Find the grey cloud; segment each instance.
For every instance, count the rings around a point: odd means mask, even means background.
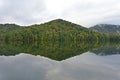
[[[92,26],[99,23],[104,23],[104,20],[106,23],[106,20],[113,19],[114,22],[115,18],[114,17],[115,15],[119,17],[120,10],[120,6],[117,5],[120,5],[120,1],[116,1],[116,0],[115,1],[111,0],[110,1],[106,0],[107,1],[100,0],[102,1],[97,1],[92,0],[87,2],[88,1],[84,1],[84,3],[77,3],[72,6],[69,8],[65,10],[63,15],[66,14],[65,17],[65,19],[67,19],[79,24],[81,24],[87,26]],[[91,2],[93,1],[94,1],[95,2]],[[117,22],[119,22],[118,20]]]
[[[32,1],[34,0],[31,0],[27,1],[29,0],[22,0],[16,1],[18,0],[11,0],[13,1],[9,0],[5,0],[4,3],[6,3],[2,6],[2,10],[1,8],[0,11],[1,18],[3,18],[2,20],[6,20],[4,18],[13,17],[11,18],[13,18],[15,22],[19,22],[25,24],[33,23],[37,20],[33,18],[35,17],[33,16],[37,16],[42,14],[41,13],[45,12],[45,7],[46,9],[44,2],[44,0],[38,0],[40,1],[36,0]],[[42,18],[38,20],[40,20],[43,18],[41,17]]]
[[[106,23],[104,22],[111,23],[116,24],[116,23],[120,24],[118,20],[115,16],[120,17],[120,1],[116,0],[89,0],[91,1],[86,0],[82,1],[84,0],[62,0],[58,1],[54,0],[19,0],[0,0],[0,23],[7,23],[5,22],[15,23],[23,25],[27,25],[34,24],[38,23],[39,24],[43,22],[49,21],[53,19],[60,18],[82,25],[87,26],[87,27],[92,26],[99,23]],[[50,3],[47,2],[49,1]]]

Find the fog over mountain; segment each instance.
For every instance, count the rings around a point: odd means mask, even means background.
[[[97,25],[96,25],[90,28],[91,29],[98,32],[108,33],[113,34],[120,34],[120,25],[116,25],[108,24],[99,24]]]

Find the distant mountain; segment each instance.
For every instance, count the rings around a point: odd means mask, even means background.
[[[120,25],[116,25],[106,24],[100,24],[96,25],[92,27],[90,27],[90,29],[95,31],[100,32],[112,34],[120,34]]]

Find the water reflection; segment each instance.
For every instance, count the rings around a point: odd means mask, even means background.
[[[93,42],[95,43],[91,42],[92,43],[86,42],[76,42],[72,41],[70,42],[37,42],[31,43],[19,42],[15,42],[1,43],[0,46],[0,55],[10,56],[12,55],[16,55],[20,53],[25,53],[34,55],[38,55],[46,57],[59,61],[67,59],[71,57],[76,56],[88,51],[94,49],[92,48],[97,48],[106,44],[102,43],[97,43]]]
[[[79,42],[73,43],[72,42],[66,43],[57,43],[59,42],[53,43],[46,43],[48,42],[42,43],[37,43],[39,42],[32,43],[28,43],[18,42],[20,43],[12,42],[8,43],[1,43],[0,46],[0,80],[120,80],[120,55],[117,55],[120,53],[120,49],[119,45],[107,43],[77,43]],[[98,56],[101,55],[103,56]]]
[[[40,56],[35,56],[28,54],[22,54],[24,53],[14,56],[0,56],[0,80],[120,80],[120,55],[108,56],[103,56],[105,57],[94,55],[96,54],[89,52],[87,52],[83,54],[75,57],[70,58],[66,60],[60,61],[61,62],[53,60],[52,60],[48,58]]]
[[[114,45],[110,46],[106,46],[99,48],[94,49],[89,52],[92,52],[98,55],[103,56],[111,55],[120,54],[120,45]]]

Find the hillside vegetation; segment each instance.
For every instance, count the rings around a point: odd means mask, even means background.
[[[115,40],[119,41],[119,37],[117,36],[113,36],[102,33],[96,32],[84,27],[80,25],[75,24],[61,19],[57,19],[43,24],[37,25],[26,26],[24,27],[25,26],[20,26],[13,24],[3,24],[5,25],[1,24],[0,27],[0,40],[3,41],[25,41],[29,42],[36,41],[53,41],[51,42],[58,41],[75,41],[73,42],[80,41],[91,41],[89,42],[95,41],[99,41],[97,42],[102,41],[100,42],[104,41],[113,40],[111,41]]]

